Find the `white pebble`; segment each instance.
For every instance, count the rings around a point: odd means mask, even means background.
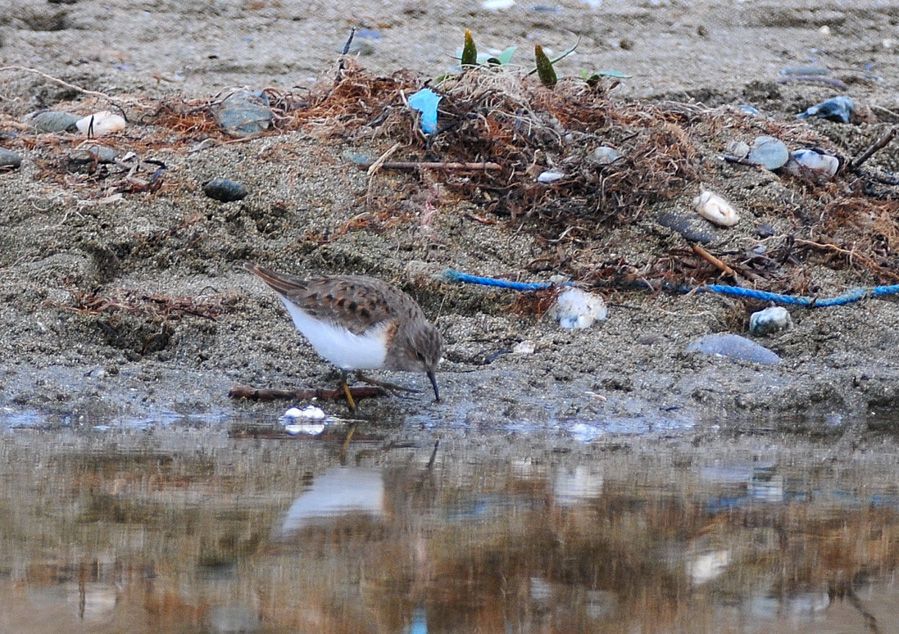
[[[736,211],[730,203],[722,197],[710,191],[703,191],[693,201],[694,207],[700,216],[719,226],[728,227],[734,226],[739,220],[739,216]]]
[[[484,0],[482,3],[482,7],[487,10],[496,11],[508,9],[515,5],[515,0]]]
[[[529,355],[534,353],[536,348],[534,342],[529,340],[525,340],[516,344],[512,349],[512,353],[518,355]]]
[[[105,136],[123,130],[126,126],[126,120],[121,116],[108,111],[101,111],[82,118],[76,122],[76,127],[82,134],[87,135],[90,133],[95,137]]]
[[[566,175],[562,172],[558,171],[544,171],[538,176],[537,180],[539,183],[548,184],[556,182],[563,179]]]
[[[581,329],[589,327],[596,321],[606,320],[607,316],[607,309],[603,300],[600,296],[589,293],[576,288],[569,288],[561,292],[550,312],[552,317],[558,320],[562,328],[571,329]]]
[[[598,165],[602,166],[609,165],[620,159],[622,155],[618,151],[611,147],[607,146],[598,146],[593,152],[591,156],[591,160]]]
[[[792,321],[789,312],[783,307],[778,306],[767,308],[761,311],[756,312],[751,315],[749,327],[751,334],[761,336],[781,331],[792,327]]]
[[[290,408],[284,413],[283,418],[288,419],[323,420],[327,416],[322,409],[312,405],[310,405],[301,410],[301,409],[294,407]]]

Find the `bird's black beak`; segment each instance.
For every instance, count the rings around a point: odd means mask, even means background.
[[[436,379],[435,372],[432,370],[428,370],[427,375],[432,385],[435,395],[435,401],[438,402],[440,401],[438,386]]]

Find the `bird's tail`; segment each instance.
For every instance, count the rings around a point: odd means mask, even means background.
[[[288,295],[293,292],[305,287],[305,281],[299,278],[292,276],[275,272],[271,270],[248,261],[244,266],[246,269],[258,277],[274,290],[283,295]]]

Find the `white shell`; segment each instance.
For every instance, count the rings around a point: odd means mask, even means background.
[[[101,111],[82,118],[76,122],[76,127],[82,134],[87,135],[91,129],[91,123],[93,120],[92,129],[92,135],[95,137],[105,136],[123,130],[126,126],[126,120],[121,116],[108,111]]]
[[[558,320],[561,327],[567,329],[581,329],[589,327],[596,321],[606,320],[607,316],[607,309],[603,300],[600,296],[589,293],[576,288],[569,288],[561,292],[551,310],[551,316]]]
[[[740,219],[736,211],[730,203],[720,196],[710,191],[703,191],[694,199],[693,203],[696,210],[702,217],[719,226],[728,227],[734,226]]]

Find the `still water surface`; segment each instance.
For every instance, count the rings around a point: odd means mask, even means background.
[[[90,432],[10,430],[0,436],[0,632],[722,632],[899,632],[899,589],[895,577],[899,547],[899,465],[895,447],[850,455],[825,444],[786,448],[774,441],[685,443],[664,441],[560,451],[549,442],[525,442],[511,438],[445,438],[430,465],[434,438],[421,433],[410,442],[355,440],[344,448],[339,440],[236,437],[215,428]]]

